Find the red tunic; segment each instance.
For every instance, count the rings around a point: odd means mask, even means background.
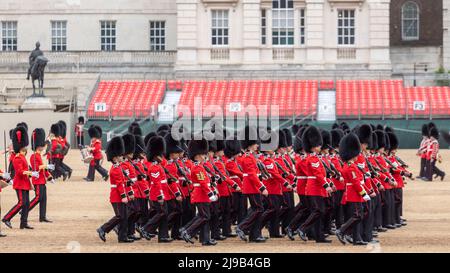
[[[96,139],[91,141],[91,145],[90,145],[93,150],[91,150],[91,152],[95,160],[99,160],[103,158],[102,152],[102,143],[100,139]],[[95,165],[95,162],[91,161],[91,165]]]
[[[243,183],[242,192],[244,194],[258,194],[265,190],[265,186],[263,184],[259,179],[258,174],[259,174],[259,170],[257,166],[257,162],[254,156],[250,153],[246,153],[243,157],[241,162],[243,163],[241,164],[243,171],[243,180],[242,185]]]
[[[306,190],[307,176],[306,172],[308,160],[306,155],[298,155],[296,158],[296,166],[295,166],[297,178],[298,179],[297,186],[297,193],[300,195],[304,195],[306,194]]]
[[[195,162],[191,170],[191,176],[193,184],[193,190],[191,194],[191,203],[209,203],[212,201],[208,198],[214,194],[211,188],[209,176],[208,176],[206,171],[200,163]]]
[[[342,171],[343,167],[342,167],[339,155],[335,154],[331,155],[329,157],[330,162],[334,165],[334,166],[338,172],[342,175]],[[340,181],[340,180],[336,178],[332,178],[332,180],[337,190],[345,190],[345,181]]]
[[[182,195],[180,188],[179,182],[179,178],[177,166],[173,160],[168,160],[165,167],[168,171],[176,180],[177,181],[171,181],[171,179],[168,179],[168,181],[170,200]]]
[[[225,165],[226,169],[230,175],[230,177],[242,190],[242,186],[243,174],[239,168],[237,161],[234,157],[233,159],[225,159]],[[237,191],[233,188],[232,187],[231,192],[235,192]]]
[[[150,200],[155,202],[162,199],[165,200],[170,200],[169,197],[168,187],[167,182],[166,176],[162,167],[158,162],[150,162],[152,163],[148,163],[148,178],[151,184],[150,191]]]
[[[225,178],[225,181],[220,181],[222,182],[218,183],[217,187],[219,194],[220,197],[227,197],[231,195],[231,193],[230,189],[235,188],[239,185],[227,175],[227,172],[225,166],[220,158],[215,158],[214,160],[214,164],[218,170],[219,170],[221,175]]]
[[[13,189],[18,190],[30,190],[31,188],[31,184],[28,175],[22,173],[29,170],[28,165],[28,163],[26,159],[25,156],[19,153],[20,154],[17,154],[13,161],[13,165],[15,172],[13,187]]]
[[[137,182],[137,176],[134,168],[128,160],[126,160],[121,163],[121,166],[123,170],[126,174],[126,179],[130,179],[133,184],[133,185],[130,186],[126,185],[126,189],[127,193],[133,193],[131,194],[135,196],[133,197],[138,197],[139,195],[139,191],[135,188],[138,187],[134,184]]]
[[[36,152],[31,155],[30,160],[30,164],[33,171],[39,171],[39,178],[32,177],[32,184],[35,185],[42,185],[46,184],[46,181],[49,176],[51,176],[49,172],[45,169],[39,170],[39,166],[43,165],[43,161],[40,153]]]
[[[307,166],[306,171],[307,179],[305,195],[310,196],[315,196],[328,197],[326,189],[329,185],[326,179],[326,171],[319,158],[316,154],[310,154],[307,159]]]
[[[113,164],[111,167],[109,174],[110,176],[109,181],[110,179],[110,202],[113,203],[122,203],[122,199],[127,197],[126,191],[125,188],[126,179],[123,174],[120,164]]]
[[[363,197],[366,193],[362,185],[364,182],[364,177],[357,167],[355,163],[346,163],[343,168],[342,174],[346,182],[346,190],[343,196],[342,203],[344,204],[347,202],[360,202],[358,203],[364,202]]]
[[[289,185],[289,183],[286,179],[282,177],[281,172],[277,166],[274,159],[270,157],[266,157],[263,162],[267,170],[271,176],[272,177],[264,181],[264,183],[267,188],[268,194],[275,195],[282,195],[283,191],[283,188]]]

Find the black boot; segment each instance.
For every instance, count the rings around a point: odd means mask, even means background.
[[[96,230],[98,234],[100,239],[104,242],[106,242],[106,234],[102,228],[99,228]]]

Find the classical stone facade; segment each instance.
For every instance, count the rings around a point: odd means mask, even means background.
[[[450,71],[450,0],[443,0],[443,23],[444,27],[443,38],[443,57],[444,67]]]

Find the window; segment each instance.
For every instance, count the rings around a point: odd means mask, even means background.
[[[166,41],[165,34],[165,22],[163,21],[151,21],[150,24],[150,50],[153,51],[164,51],[165,49],[165,39]]]
[[[66,32],[67,22],[65,21],[53,21],[51,22],[52,40],[52,51],[66,51],[67,47],[67,39]]]
[[[228,45],[229,43],[229,29],[228,27],[229,23],[228,10],[212,10],[212,45]]]
[[[355,10],[339,10],[338,13],[338,45],[354,45],[355,43]]]
[[[266,45],[267,43],[267,20],[266,11],[267,10],[263,9],[261,11],[261,43],[262,45]]]
[[[17,51],[17,22],[15,21],[2,21],[1,27],[2,49],[4,51]]]
[[[306,28],[305,19],[305,9],[300,9],[300,45],[304,45],[305,43],[305,26]]]
[[[405,40],[418,40],[419,38],[419,21],[420,11],[418,5],[414,2],[406,2],[402,7],[402,39]]]
[[[101,50],[104,51],[115,51],[116,49],[116,22],[114,21],[101,21]]]
[[[272,19],[272,45],[294,45],[294,15],[293,0],[274,0],[272,3],[273,18]]]

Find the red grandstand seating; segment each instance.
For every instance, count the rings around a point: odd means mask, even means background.
[[[165,81],[126,81],[122,82],[112,81],[102,81],[99,84],[97,89],[88,106],[88,117],[107,118],[110,114],[114,117],[121,117],[125,118],[134,117],[146,117],[151,115],[155,115],[157,106],[161,101],[163,97],[165,88]],[[95,103],[105,103],[107,108],[105,112],[95,112]]]

